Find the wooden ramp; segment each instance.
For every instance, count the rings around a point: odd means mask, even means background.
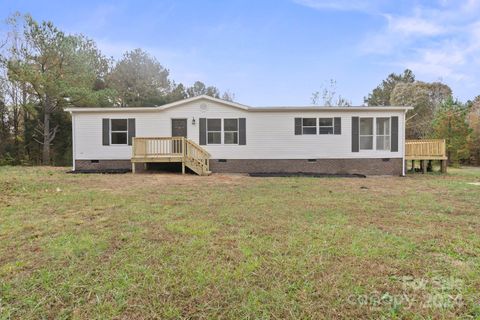
[[[197,174],[202,175],[210,175],[209,164],[210,154],[203,148],[191,140],[183,137],[134,137],[132,144],[132,172],[135,173],[135,163],[176,162],[182,164],[182,173],[185,173],[185,167],[187,167]]]
[[[416,160],[420,160],[421,167],[423,172],[427,172],[427,161],[438,160],[441,162],[441,172],[446,173],[447,167],[446,143],[444,139],[421,139],[417,140],[406,140],[405,147],[405,160],[412,160],[412,169]]]

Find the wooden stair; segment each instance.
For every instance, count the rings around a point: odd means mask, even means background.
[[[184,165],[186,166],[199,175],[203,176],[211,174],[211,172],[209,169],[209,164],[210,154],[203,148],[197,144],[193,141],[189,139],[184,138],[185,152],[184,161]]]
[[[209,167],[210,154],[203,148],[191,140],[183,137],[134,137],[132,143],[132,172],[135,173],[135,163],[170,162],[182,162],[182,173],[185,173],[185,166],[197,174],[203,176],[211,174]]]

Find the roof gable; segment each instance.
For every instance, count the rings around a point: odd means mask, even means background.
[[[248,110],[251,108],[245,105],[216,98],[205,95],[200,95],[202,96],[198,96],[174,102],[160,106],[156,107],[158,109],[163,110],[172,108],[183,105],[189,103],[199,101],[205,101],[214,102],[225,105],[230,107],[237,108],[243,110]]]

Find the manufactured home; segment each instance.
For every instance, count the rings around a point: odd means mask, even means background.
[[[211,172],[234,173],[314,173],[337,174],[392,175],[405,175],[405,115],[409,107],[397,106],[321,107],[317,106],[295,107],[288,106],[266,107],[253,107],[206,96],[200,96],[156,107],[120,108],[69,108],[72,118],[73,170],[83,172],[130,170],[136,172],[148,169],[153,163],[178,162],[184,171],[186,167],[202,176]]]

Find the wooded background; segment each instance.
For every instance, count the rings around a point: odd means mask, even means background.
[[[156,106],[203,94],[231,101],[235,98],[232,92],[221,92],[216,86],[208,86],[199,80],[189,87],[171,80],[168,69],[141,48],[127,52],[117,61],[102,54],[94,41],[81,34],[66,34],[47,21],[36,22],[31,16],[17,13],[6,20],[6,32],[0,39],[0,165],[33,165],[38,164],[71,165],[71,116],[62,110],[66,107],[135,107]],[[374,106],[399,105],[409,105],[415,108],[407,114],[406,138],[446,138],[447,150],[451,164],[465,163],[480,165],[480,95],[464,103],[455,99],[451,89],[446,84],[439,82],[425,82],[417,80],[411,69],[399,74],[392,73],[365,97],[364,104]],[[313,93],[311,99],[312,104],[326,106],[350,106],[349,100],[336,93],[336,81],[332,80],[318,91]]]

